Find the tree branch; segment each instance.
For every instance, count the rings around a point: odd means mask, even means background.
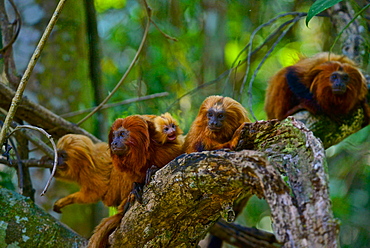
[[[121,226],[111,236],[112,247],[142,247],[146,246],[183,247],[195,246],[211,227],[221,216],[231,222],[233,218],[232,202],[248,192],[266,199],[271,209],[275,234],[278,241],[283,243],[283,247],[336,247],[337,224],[332,215],[328,191],[328,179],[325,173],[326,162],[322,144],[300,123],[291,118],[282,122],[272,121],[267,122],[247,123],[240,133],[240,141],[236,152],[220,151],[209,151],[184,155],[179,157],[157,172],[152,181],[144,190],[143,205],[135,203],[122,219]]]
[[[85,247],[87,243],[87,240],[81,237],[70,229],[45,212],[36,205],[28,198],[22,196],[14,192],[0,187],[0,204],[3,208],[0,212],[0,227],[1,247],[11,247],[15,246],[20,247]]]
[[[314,115],[307,111],[303,110],[298,112],[293,115],[295,119],[300,121],[304,123],[308,129],[312,131],[323,143],[325,149],[337,144],[343,140],[347,137],[363,128],[364,117],[364,113],[362,108],[358,108],[358,109],[349,114],[345,117],[341,118],[339,122],[334,121],[327,116],[323,115]]]
[[[33,102],[26,97],[22,97],[17,110],[16,116],[32,125],[40,127],[50,134],[55,138],[58,138],[66,134],[70,133],[83,134],[91,138],[94,142],[98,142],[99,140],[88,132],[72,123],[67,121],[45,108]],[[0,82],[0,108],[8,109],[15,92],[7,86]]]
[[[336,33],[341,34],[340,39],[341,47],[343,54],[347,56],[359,64],[366,68],[367,63],[369,54],[368,52],[369,48],[367,45],[367,40],[369,40],[369,35],[365,27],[367,26],[365,20],[362,18],[358,18],[352,22],[352,20],[358,10],[354,10],[352,5],[355,5],[349,1],[344,1],[335,5],[327,10],[331,18],[333,25],[336,30]]]
[[[136,102],[148,100],[156,98],[168,96],[170,94],[167,92],[160,92],[162,93],[157,93],[153,94],[125,100],[118,102],[106,104],[101,107],[101,110],[118,106],[129,104]],[[91,108],[87,109],[84,109],[73,112],[59,115],[64,118],[72,117],[78,115],[82,114],[87,113],[95,109],[96,108]]]
[[[229,223],[222,219],[220,219],[210,230],[212,234],[220,238],[230,244],[237,247],[246,248],[276,248],[282,246],[277,241],[274,235],[270,233],[253,228],[246,227],[233,223]]]

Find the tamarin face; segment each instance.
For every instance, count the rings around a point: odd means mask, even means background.
[[[311,90],[315,95],[316,99],[319,99],[321,105],[329,106],[330,105],[328,101],[334,102],[336,98],[340,99],[349,98],[350,102],[346,102],[340,103],[347,106],[351,102],[356,102],[358,97],[357,93],[361,91],[361,86],[364,82],[364,78],[359,70],[353,66],[347,63],[341,63],[337,61],[331,61],[319,65],[313,70],[312,77],[314,77],[311,86]],[[332,99],[331,96],[336,97]]]
[[[337,95],[343,94],[345,93],[347,89],[347,85],[350,81],[350,77],[349,77],[348,73],[347,73],[343,71],[334,71],[330,76],[330,81],[332,85],[332,90],[333,94],[339,94]]]
[[[208,123],[208,128],[212,131],[219,131],[222,129],[223,125],[224,122],[226,118],[224,110],[216,107],[217,108],[212,108],[208,109],[207,113]]]
[[[128,140],[129,142],[130,133],[128,130],[122,127],[112,132],[112,140],[110,145],[112,153],[118,155],[124,155],[128,152],[129,148],[129,147],[127,144]]]
[[[178,135],[180,135],[183,133],[176,120],[168,113],[166,113],[159,116],[156,116],[153,121],[154,122],[155,130],[155,135],[154,139],[158,142],[162,144],[167,143],[165,142],[176,143],[177,141]]]
[[[177,135],[176,133],[177,133],[176,129],[177,129],[176,125],[174,123],[170,123],[172,124],[165,125],[163,129],[163,132],[166,136],[167,134],[167,139],[168,141],[172,141],[176,139]]]
[[[68,155],[66,151],[62,150],[58,150],[57,171],[56,169],[55,177],[63,177],[64,174],[66,174],[66,172],[68,169],[68,165],[67,163],[68,159]]]

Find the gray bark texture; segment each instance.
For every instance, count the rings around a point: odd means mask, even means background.
[[[354,21],[347,27],[347,26],[352,20],[359,11],[360,10],[358,5],[352,1],[342,1],[327,10],[336,33],[339,34],[343,29],[343,32],[338,42],[341,46],[342,53],[350,58],[356,62],[356,63],[364,68],[368,65],[369,53],[368,41],[370,37],[367,30],[366,18],[361,17],[361,16]]]
[[[35,205],[30,199],[12,191],[0,187],[0,204],[1,208],[0,215],[0,247],[51,247],[55,248],[78,247],[83,247],[87,245],[87,240],[81,237],[80,236]]]
[[[284,247],[337,247],[338,225],[332,214],[328,190],[325,155],[322,143],[300,122],[289,118],[281,122],[275,121],[262,121],[254,123],[246,123],[239,134],[240,138],[236,151],[221,150],[217,151],[208,151],[180,156],[157,172],[144,190],[143,204],[135,203],[122,219],[120,227],[111,235],[110,240],[113,247],[195,247],[220,217],[228,221],[233,221],[235,216],[232,207],[235,200],[248,194],[253,194],[266,199],[271,209],[274,230],[276,238]]]

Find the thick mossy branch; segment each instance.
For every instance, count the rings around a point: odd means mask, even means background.
[[[112,247],[194,247],[220,216],[229,221],[233,221],[233,212],[231,208],[234,200],[245,194],[253,194],[266,199],[271,209],[275,234],[278,241],[283,243],[283,247],[336,247],[337,225],[332,215],[328,193],[328,183],[324,153],[321,142],[299,122],[291,118],[281,122],[274,121],[251,123],[246,123],[241,133],[237,151],[210,151],[185,155],[179,157],[157,172],[152,181],[144,190],[143,205],[136,203],[126,214],[122,220],[121,225],[111,237]]]
[[[306,111],[301,111],[294,114],[294,118],[304,123],[308,129],[314,133],[316,137],[320,138],[323,143],[325,149],[337,144],[343,140],[350,135],[358,131],[363,127],[364,117],[364,112],[362,108],[358,108],[346,116],[341,118],[337,121],[333,121],[328,117],[324,115],[314,115]]]
[[[0,247],[42,247],[49,248],[79,247],[83,247],[87,245],[87,241],[60,223],[54,218],[35,205],[31,200],[12,191],[0,187],[0,204],[1,208],[0,215]]]
[[[250,194],[265,198],[271,209],[274,233],[277,240],[284,247],[335,247],[338,229],[337,224],[332,214],[328,191],[328,183],[324,150],[320,141],[300,122],[291,117],[281,122],[275,121],[262,121],[254,123],[246,123],[239,134],[240,138],[236,151],[222,150],[188,154],[178,157],[156,173],[149,184],[144,189],[143,204],[135,203],[122,219],[120,227],[111,235],[110,240],[113,247],[195,247],[220,217],[231,222],[235,217],[232,207],[235,200]],[[21,243],[31,247],[41,244],[42,247],[66,247],[66,242],[81,247],[84,241],[68,230],[64,229],[57,221],[33,205],[30,201],[22,198],[15,202],[15,193],[1,189],[0,201],[4,210],[0,214],[0,234],[7,244]],[[276,241],[265,238],[260,247],[271,247]]]
[[[298,235],[293,240],[303,238],[301,244],[293,243],[292,247],[334,247],[338,226],[332,215],[331,206],[328,189],[327,165],[325,158],[325,152],[319,139],[300,122],[290,117],[282,122],[275,121],[250,123],[246,123],[244,130],[241,133],[241,137],[237,149],[251,149],[263,152],[274,167],[281,172],[281,175],[288,184],[291,190],[292,200],[294,207],[297,211],[297,219],[291,218],[291,214],[280,209],[276,204],[276,199],[266,198],[270,206],[273,217],[275,234],[279,240],[287,238],[292,241],[292,237],[287,237],[284,220],[296,221],[300,224],[295,227],[303,229],[298,232],[289,232],[293,236]]]
[[[269,178],[274,175],[276,182],[276,189],[289,190],[279,176],[259,152],[251,151],[230,152],[224,151],[214,151],[189,154],[178,158],[156,173],[151,183],[146,188],[142,205],[136,203],[124,217],[121,227],[115,235],[123,238],[117,238],[114,243],[114,247],[162,247],[195,246],[213,224],[217,221],[221,214],[226,218],[233,220],[232,204],[237,197],[249,190],[260,195],[262,188],[259,178],[254,172],[260,169],[271,171]],[[140,239],[132,238],[138,233],[142,234]],[[243,187],[248,184],[248,188]]]

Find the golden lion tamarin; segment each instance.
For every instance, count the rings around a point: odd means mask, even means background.
[[[298,61],[295,65],[284,68],[271,78],[266,92],[265,107],[266,112],[269,120],[275,118],[281,120],[301,109],[305,109],[314,114],[324,114],[335,120],[348,113],[361,104],[364,110],[365,122],[368,125],[370,113],[369,106],[366,102],[366,96],[368,91],[365,78],[354,62],[345,56],[330,54],[330,61],[328,53],[322,52],[311,58],[305,58]]]
[[[163,147],[157,148],[153,145],[154,149],[159,149],[167,153],[172,154],[163,156],[166,157],[176,157],[184,153],[183,148],[184,138],[182,129],[179,126],[177,121],[173,118],[171,114],[166,113],[159,116],[151,115],[146,115],[142,116],[148,121],[150,135],[152,140],[159,143]],[[164,163],[164,161],[159,163]]]
[[[205,99],[200,108],[198,114],[191,127],[185,139],[184,150],[186,153],[197,152],[207,150],[214,150],[224,148],[231,148],[230,143],[236,130],[245,122],[250,122],[245,109],[240,103],[229,97],[217,96],[210,96]]]
[[[153,120],[156,132],[153,138],[163,145],[165,142],[172,143],[182,144],[184,141],[184,137],[182,136],[183,132],[179,126],[177,121],[173,118],[171,114],[167,113],[166,113],[159,116],[156,116]]]
[[[110,206],[117,206],[122,202],[121,191],[122,183],[118,172],[113,168],[109,150],[108,144],[103,142],[94,144],[90,138],[84,135],[72,134],[67,134],[59,139],[57,144],[58,152],[58,164],[55,176],[56,178],[72,182],[77,182],[80,186],[80,191],[60,199],[55,203],[53,209],[60,213],[62,208],[70,204],[79,203],[93,203],[102,200],[105,205]]]
[[[71,182],[77,182],[80,186],[80,191],[58,200],[54,205],[53,210],[60,213],[62,208],[70,204],[79,203],[93,203],[102,200],[106,206],[118,206],[126,198],[132,187],[132,183],[126,183],[122,181],[122,172],[113,167],[108,144],[103,142],[95,144],[87,136],[74,134],[68,134],[59,139],[57,144],[58,152],[58,164],[55,177],[59,179]],[[182,132],[176,121],[168,112],[160,116],[152,115],[145,116],[151,124],[152,139],[162,146],[166,151],[167,156],[163,162],[159,161],[160,164],[167,163],[173,158],[183,153],[182,148],[183,141]]]
[[[161,116],[148,115],[146,116],[135,115],[117,119],[112,126],[109,135],[109,143],[113,166],[122,172],[122,179],[125,184],[125,197],[118,208],[118,213],[103,220],[96,228],[94,233],[89,242],[89,247],[106,247],[108,242],[108,235],[117,228],[125,212],[125,208],[131,192],[135,190],[133,185],[144,184],[147,174],[147,170],[153,165],[158,168],[162,167],[182,153],[181,129],[177,125],[169,114],[165,114]]]

